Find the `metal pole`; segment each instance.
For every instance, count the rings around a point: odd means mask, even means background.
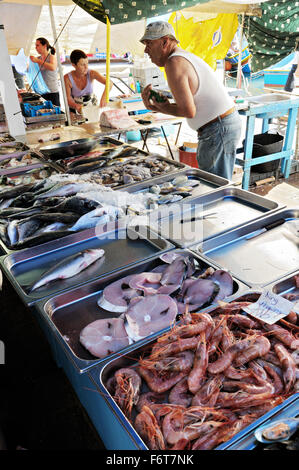
[[[25,142],[26,138],[26,131],[23,117],[19,101],[10,58],[8,51],[4,30],[4,26],[0,24],[0,61],[1,65],[0,70],[0,94],[3,102],[9,133],[18,140]]]
[[[65,109],[68,125],[71,125],[71,120],[69,108],[67,99],[65,86],[62,67],[60,60],[60,56],[59,47],[57,39],[56,29],[52,5],[52,0],[48,0],[49,6],[50,16],[52,29],[55,45],[55,47],[57,51],[57,60],[62,90],[65,107]]]
[[[244,13],[242,13],[242,20],[240,30],[240,36],[239,55],[238,61],[237,78],[237,88],[241,88],[242,80],[242,69],[241,65],[242,55],[242,48],[243,36],[244,18]]]
[[[107,104],[109,103],[109,97],[110,85],[109,87],[110,81],[110,49],[111,51],[110,42],[110,38],[111,34],[110,23],[108,16],[106,18],[107,27],[106,44],[106,87],[105,92]]]

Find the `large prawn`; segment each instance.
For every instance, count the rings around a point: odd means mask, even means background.
[[[292,356],[283,345],[279,344],[275,344],[274,349],[282,366],[283,373],[283,377],[285,389],[285,393],[288,393],[295,384],[296,380],[296,364]]]
[[[163,435],[169,444],[175,444],[182,439],[186,439],[191,441],[206,433],[216,429],[224,424],[218,418],[227,419],[218,411],[209,410],[202,407],[190,407],[186,411],[176,410],[166,415],[163,421],[162,426]],[[212,419],[215,414],[216,420]]]
[[[154,414],[150,408],[146,406],[143,406],[142,411],[136,416],[135,423],[135,427],[137,431],[151,450],[165,450],[166,447],[163,435]]]
[[[115,390],[115,400],[119,406],[123,411],[127,417],[131,418],[132,407],[138,402],[139,394],[141,386],[141,379],[137,372],[130,368],[122,368],[117,370],[114,375],[116,383]]]
[[[191,371],[188,376],[188,387],[190,391],[194,394],[198,391],[203,382],[207,368],[208,364],[209,357],[207,349],[205,332],[201,332],[199,340],[195,354],[195,358],[192,370]]]

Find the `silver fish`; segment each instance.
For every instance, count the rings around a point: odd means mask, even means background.
[[[46,272],[42,276],[32,287],[30,292],[31,292],[53,281],[61,279],[66,279],[75,276],[88,267],[100,258],[104,256],[104,249],[86,249],[67,258],[56,264]]]
[[[97,208],[91,211],[79,218],[75,224],[69,229],[72,231],[76,231],[90,228],[100,225],[104,224],[117,217],[121,214],[123,214],[123,211],[113,206],[107,206]]]
[[[36,196],[36,199],[40,199],[44,198],[62,196],[69,196],[74,195],[79,192],[84,190],[88,184],[84,183],[59,183],[56,185],[48,191],[43,193]]]
[[[7,235],[9,239],[11,245],[14,245],[18,240],[18,234],[17,227],[18,221],[16,220],[10,221],[7,227]]]

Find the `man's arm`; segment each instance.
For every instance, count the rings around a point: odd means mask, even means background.
[[[179,117],[193,118],[195,116],[196,110],[192,92],[190,86],[190,80],[191,80],[188,62],[184,58],[178,57],[174,57],[169,59],[165,67],[165,71],[167,76],[167,81],[175,101],[175,103],[171,103],[167,100],[161,103],[152,98],[153,106],[148,98],[150,93],[151,86],[150,85],[145,88],[142,95],[145,105],[150,109]]]

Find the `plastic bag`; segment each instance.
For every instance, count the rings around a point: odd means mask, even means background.
[[[50,91],[47,86],[44,80],[40,71],[39,65],[37,63],[33,62],[29,59],[29,65],[28,69],[26,73],[27,79],[31,88],[34,92],[39,94],[42,95],[46,93],[50,93]]]

